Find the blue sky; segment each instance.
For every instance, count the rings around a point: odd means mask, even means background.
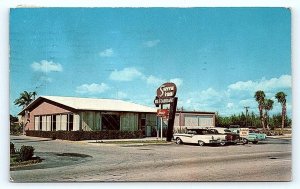
[[[74,8],[55,8],[27,9],[11,9],[10,16],[10,113],[16,115],[21,109],[12,104],[22,91],[36,91],[40,95],[50,95],[121,99],[154,107],[153,102],[156,90],[161,84],[168,81],[175,82],[178,87],[178,106],[188,110],[215,111],[222,115],[228,115],[244,111],[244,106],[250,106],[250,111],[257,112],[257,104],[253,97],[256,90],[264,90],[267,97],[275,101],[274,108],[270,113],[280,113],[281,109],[274,96],[279,91],[284,91],[287,95],[287,111],[291,116],[291,52],[290,21],[291,17],[289,9],[283,8]]]

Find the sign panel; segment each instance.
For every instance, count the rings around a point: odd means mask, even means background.
[[[167,98],[159,99],[161,98],[157,98],[154,100],[154,104],[158,105],[161,104],[169,104],[174,102],[174,98]]]
[[[175,97],[177,90],[177,88],[175,84],[173,83],[165,83],[161,85],[157,90],[157,97],[160,98],[171,98]]]
[[[244,137],[242,138],[248,137],[249,133],[249,128],[240,128],[240,137]]]
[[[158,109],[157,112],[157,116],[160,117],[168,117],[169,115],[169,110],[167,109]]]

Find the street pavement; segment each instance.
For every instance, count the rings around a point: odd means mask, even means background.
[[[292,148],[290,139],[274,138],[268,138],[267,140],[256,145],[252,144],[243,145],[219,146],[206,146],[200,147],[196,145],[177,145],[173,143],[156,145],[125,145],[97,144],[86,141],[75,142],[69,141],[43,139],[41,138],[21,136],[18,137],[12,136],[11,141],[15,143],[16,148],[20,148],[23,145],[32,145],[35,149],[36,155],[44,159],[42,163],[10,171],[11,180],[15,182],[84,182],[92,181],[94,182],[113,181],[290,181],[292,177],[291,167],[292,169],[291,154]]]

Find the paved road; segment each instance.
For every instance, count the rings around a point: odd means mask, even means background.
[[[291,144],[290,140],[276,139],[269,139],[264,143],[256,145],[251,144],[220,147],[185,145],[177,145],[173,144],[163,145],[131,146],[108,145],[102,144],[102,145],[56,140],[54,141],[35,138],[19,137],[12,137],[12,140],[18,149],[21,145],[31,145],[35,147],[37,155],[45,159],[43,163],[19,170],[11,171],[11,179],[17,182],[59,182],[63,181],[67,182],[74,181],[287,181],[291,180]],[[83,157],[76,155],[77,153],[87,155]]]

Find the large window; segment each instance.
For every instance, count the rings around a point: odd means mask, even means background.
[[[120,117],[119,115],[111,114],[103,114],[102,117],[102,130],[120,130]]]
[[[42,115],[34,116],[35,118],[35,130],[50,131],[63,130],[73,131],[74,127],[74,115],[72,114],[57,114],[55,115]]]

